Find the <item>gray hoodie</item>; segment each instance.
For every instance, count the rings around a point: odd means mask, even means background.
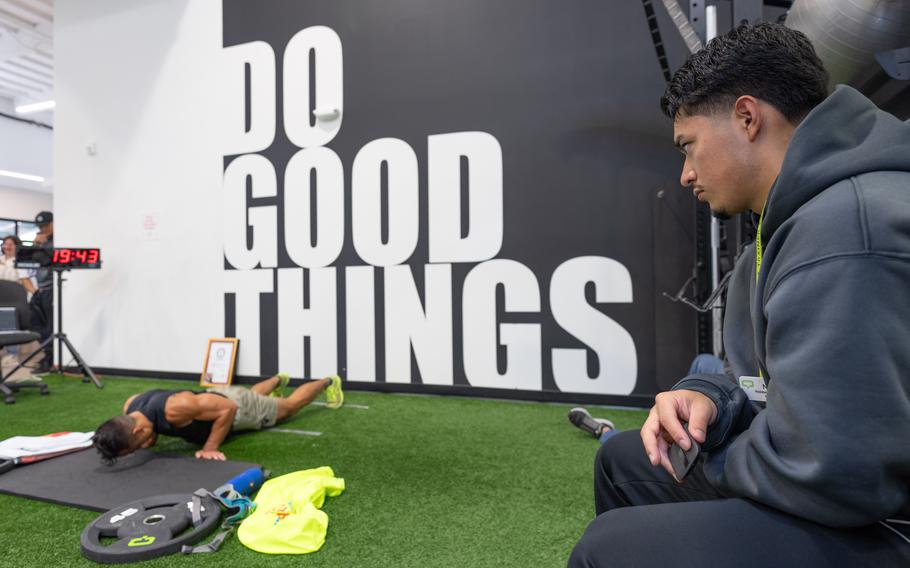
[[[795,132],[766,206],[762,228],[763,258],[756,283],[754,253],[743,256],[732,279],[725,322],[725,346],[732,375],[689,375],[673,388],[700,391],[710,397],[718,407],[717,421],[709,428],[705,472],[718,489],[733,496],[748,498],[806,519],[834,527],[864,526],[910,508],[910,245],[910,125],[880,110],[855,90],[841,86],[806,117]],[[733,377],[759,375],[759,366],[768,384],[767,405],[750,402]]]

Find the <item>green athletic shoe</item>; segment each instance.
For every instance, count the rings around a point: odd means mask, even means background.
[[[279,379],[279,383],[277,387],[271,392],[269,396],[274,397],[283,397],[285,388],[289,383],[290,376],[286,373],[278,373],[276,375]]]
[[[340,377],[336,375],[328,378],[331,380],[329,386],[325,389],[326,401],[326,407],[333,409],[336,409],[341,407],[343,403],[344,397],[342,389],[342,382]]]

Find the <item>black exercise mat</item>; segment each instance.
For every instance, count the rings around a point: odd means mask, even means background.
[[[19,466],[8,472],[0,475],[0,492],[65,505],[103,512],[131,501],[161,494],[191,493],[200,488],[213,490],[244,471],[260,465],[246,462],[206,460],[146,450],[140,450],[117,461],[116,465],[108,467],[101,462],[97,452],[89,449],[35,463]]]

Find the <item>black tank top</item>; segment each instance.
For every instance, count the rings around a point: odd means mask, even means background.
[[[194,420],[184,427],[178,428],[169,423],[165,418],[165,405],[168,398],[173,395],[183,392],[190,392],[195,395],[206,393],[182,390],[151,390],[137,396],[130,404],[127,409],[127,414],[138,410],[152,422],[154,431],[159,434],[178,437],[195,444],[202,445],[206,442],[211,432],[213,421],[204,421]]]

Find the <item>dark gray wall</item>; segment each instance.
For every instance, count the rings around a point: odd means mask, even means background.
[[[420,167],[421,235],[415,254],[409,259],[419,290],[427,257],[426,216],[426,136],[433,134],[474,130],[492,133],[502,145],[504,176],[504,241],[497,258],[514,259],[533,269],[541,285],[542,311],[537,314],[501,314],[501,322],[541,322],[543,349],[543,398],[560,398],[549,367],[552,347],[585,347],[556,324],[549,309],[547,285],[556,266],[570,258],[588,255],[608,256],[622,263],[631,273],[634,295],[632,304],[596,304],[631,334],[637,347],[638,377],[631,401],[641,402],[680,379],[695,353],[694,313],[659,296],[664,291],[675,291],[692,271],[694,203],[690,194],[677,185],[682,160],[672,147],[672,124],[659,113],[658,103],[664,84],[641,4],[638,0],[460,0],[456,2],[435,0],[309,0],[305,2],[224,0],[224,46],[260,40],[272,45],[280,68],[284,46],[300,29],[317,25],[329,26],[342,38],[344,53],[344,122],[339,134],[328,145],[344,163],[348,194],[352,159],[365,143],[385,136],[403,139],[415,149]],[[267,293],[261,301],[262,374],[277,371],[277,299]],[[271,161],[279,176],[279,197],[254,201],[255,205],[281,204],[281,177],[285,164],[298,149],[287,140],[281,128],[281,77],[278,73],[278,127],[273,144],[261,154]],[[462,281],[473,264],[456,264],[453,269],[455,386],[468,386],[461,363],[460,296]],[[655,5],[671,65],[675,69],[684,59],[684,48],[660,5]],[[348,198],[346,241],[336,266],[362,265],[351,244],[350,202]],[[377,384],[384,381],[382,355],[382,301],[377,291]],[[339,369],[345,368],[344,319],[339,315]],[[226,332],[234,332],[233,298],[228,293]],[[293,265],[279,240],[279,267]],[[585,399],[617,402],[614,398],[586,395]],[[589,371],[599,363],[589,350]],[[343,298],[343,277],[339,274],[339,298]]]

